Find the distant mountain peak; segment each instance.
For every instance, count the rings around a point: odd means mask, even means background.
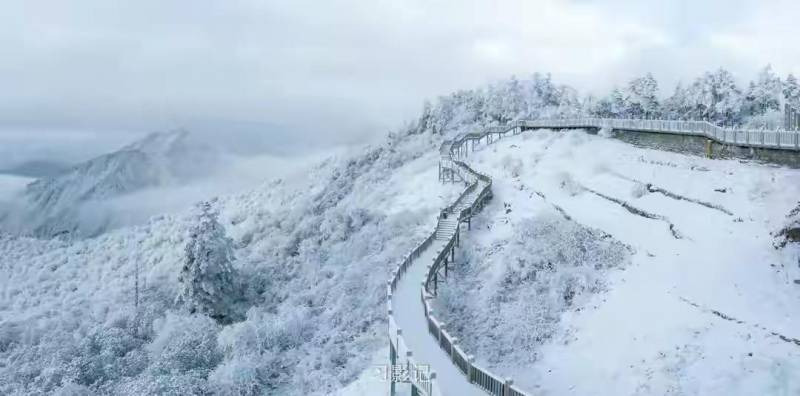
[[[172,131],[152,133],[114,152],[102,155],[76,165],[57,175],[38,179],[27,187],[25,194],[31,218],[25,221],[30,224],[34,234],[48,237],[66,232],[75,232],[78,228],[78,213],[80,205],[89,201],[101,201],[152,187],[182,184],[189,180],[203,176],[214,170],[219,162],[219,153],[210,146],[194,141],[187,130],[178,129]]]
[[[182,129],[177,129],[164,132],[154,132],[149,134],[143,138],[124,147],[119,151],[140,151],[147,154],[165,154],[170,152],[175,148],[181,145],[186,145],[190,134],[188,130]]]

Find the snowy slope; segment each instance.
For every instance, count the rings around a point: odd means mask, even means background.
[[[304,179],[275,181],[246,193],[221,198],[216,204],[221,210],[221,218],[236,245],[234,266],[246,298],[246,320],[223,328],[202,316],[182,313],[174,303],[188,224],[184,216],[161,216],[142,226],[113,231],[96,238],[73,241],[47,241],[0,235],[0,270],[5,275],[0,281],[0,394],[29,393],[89,389],[105,394],[188,393],[203,391],[292,395],[325,395],[341,388],[369,369],[375,352],[385,347],[384,288],[389,269],[432,229],[437,211],[459,193],[456,186],[435,184],[438,136],[423,133],[396,141],[391,147],[372,148],[360,154],[331,160],[317,166]],[[140,311],[137,318],[134,308],[136,264],[140,273]]]
[[[458,186],[436,184],[437,149],[443,138],[520,118],[584,114],[593,109],[571,89],[536,74],[532,80],[511,80],[446,96],[424,107],[420,119],[391,134],[382,145],[328,160],[311,169],[214,202],[235,245],[237,281],[244,296],[240,307],[247,319],[224,327],[206,317],[184,313],[175,302],[189,223],[184,213],[158,216],[141,226],[121,228],[86,240],[39,240],[0,233],[0,361],[0,394],[275,394],[279,395],[378,394],[386,385],[374,379],[374,364],[386,356],[385,285],[389,270],[433,228],[436,213],[458,194]],[[701,385],[727,390],[739,385],[734,380],[702,381],[698,377],[733,374],[751,389],[773,386],[793,391],[795,372],[785,342],[756,328],[744,342],[719,328],[742,329],[701,304],[791,338],[797,304],[791,285],[797,248],[770,251],[768,231],[780,223],[797,193],[793,172],[734,162],[715,162],[637,149],[587,135],[542,133],[502,141],[477,157],[477,168],[495,176],[495,199],[468,237],[478,241],[475,252],[461,252],[476,265],[476,274],[458,273],[464,282],[450,284],[454,296],[460,285],[477,285],[462,297],[466,303],[479,290],[497,306],[505,302],[496,291],[508,281],[524,292],[527,279],[500,276],[513,261],[479,261],[483,253],[497,252],[496,257],[515,258],[504,242],[512,235],[518,248],[529,238],[564,238],[553,258],[570,254],[568,241],[583,240],[587,255],[607,255],[566,275],[583,282],[561,283],[558,277],[544,278],[556,285],[573,284],[548,298],[563,302],[544,311],[507,309],[496,313],[476,309],[473,323],[493,323],[485,318],[504,314],[512,326],[533,314],[546,313],[549,337],[538,339],[527,328],[506,326],[509,336],[529,349],[496,349],[497,345],[479,345],[481,337],[463,339],[479,358],[505,355],[509,358],[483,362],[527,386],[554,394],[657,393],[674,382],[689,393]],[[155,186],[194,176],[193,153],[181,149],[181,138],[156,137],[75,169],[73,175],[41,181],[32,194],[46,219],[32,224],[49,234],[75,228],[69,219],[72,202],[87,202],[89,211],[101,207],[96,200],[111,198],[123,205],[165,200]],[[735,216],[646,193],[631,177],[729,209]],[[672,222],[685,238],[675,242],[667,221],[636,217],[581,185],[611,197],[629,199]],[[747,366],[720,351],[730,345],[750,349],[769,368]],[[691,343],[715,359],[711,368],[684,352],[671,352],[680,342]],[[555,202],[573,219],[567,220],[552,208]],[[140,291],[138,310],[134,309],[137,272]],[[198,192],[185,201],[185,206],[208,195]],[[726,192],[708,191],[719,179]],[[539,223],[531,213],[540,213],[551,221]],[[173,155],[190,161],[172,163]],[[740,181],[727,173],[746,174]]]
[[[786,215],[798,202],[800,171],[744,162],[714,160],[637,148],[609,139],[578,132],[535,131],[504,140],[479,152],[470,162],[493,177],[495,197],[469,237],[462,267],[440,303],[449,310],[448,324],[460,329],[469,351],[500,374],[512,376],[527,389],[547,394],[599,395],[702,394],[797,394],[800,390],[800,291],[797,247],[775,250],[770,236],[784,224]],[[571,221],[598,233],[582,252],[612,239],[628,246],[630,263],[605,258],[578,277],[578,288],[564,286],[574,284],[574,267],[603,254],[576,260],[573,253],[558,255],[561,244],[584,231],[568,232]],[[526,271],[521,260],[531,260],[532,252],[552,257],[537,271]],[[514,290],[535,287],[534,293],[519,301]],[[460,315],[458,307],[479,310],[471,315]],[[506,323],[496,328],[481,323]],[[548,229],[547,224],[557,225],[558,232]],[[554,295],[573,300],[571,305]],[[555,281],[542,283],[542,275]],[[512,348],[522,344],[523,353]]]

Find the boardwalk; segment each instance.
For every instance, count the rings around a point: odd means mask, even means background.
[[[439,167],[439,181],[464,183],[466,188],[456,201],[443,211],[438,220],[436,230],[401,263],[387,284],[390,352],[391,363],[397,366],[429,365],[434,373],[411,379],[412,395],[464,396],[489,394],[497,396],[528,396],[508,379],[504,379],[480,367],[458,346],[458,342],[436,318],[427,301],[437,293],[438,284],[446,279],[449,266],[454,265],[455,249],[460,239],[459,232],[471,223],[471,217],[482,208],[486,200],[491,199],[491,178],[475,171],[462,161],[477,144],[490,144],[509,134],[518,134],[526,130],[547,128],[556,129],[603,129],[697,136],[726,145],[779,150],[800,151],[800,133],[796,131],[773,131],[732,129],[719,127],[703,121],[639,120],[588,118],[521,120],[504,126],[488,127],[484,131],[460,135],[451,141],[445,141],[440,148],[442,156]]]

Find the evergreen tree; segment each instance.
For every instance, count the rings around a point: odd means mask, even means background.
[[[787,77],[783,85],[783,95],[786,102],[787,103],[797,108],[800,104],[800,86],[795,76],[790,73]]]
[[[694,82],[688,90],[688,101],[692,109],[689,114],[691,119],[702,120],[707,120],[713,123],[729,125],[739,123],[741,116],[741,110],[743,97],[741,91],[737,86],[732,74],[721,68],[713,72],[708,72]]]
[[[745,107],[748,116],[759,116],[771,111],[780,111],[781,107],[783,92],[781,80],[773,71],[770,65],[766,65],[759,73],[756,81],[750,83],[745,100],[746,104]]]
[[[523,116],[527,109],[522,83],[513,75],[506,86],[505,104],[504,106],[511,117],[511,118],[515,119]]]
[[[650,72],[643,76],[630,81],[627,91],[626,104],[626,113],[629,117],[636,118],[654,118],[660,116],[660,107],[658,99],[658,83]]]
[[[610,98],[606,97],[607,98],[602,98],[591,104],[591,107],[589,107],[590,114],[596,117],[605,118],[614,118],[618,115],[613,112],[613,106]]]
[[[559,105],[559,100],[556,86],[552,81],[552,76],[548,73],[544,75],[538,72],[533,74],[531,84],[532,97],[533,105],[539,108],[554,107]]]
[[[611,112],[614,118],[626,118],[629,116],[627,112],[628,106],[627,99],[621,90],[615,87],[610,96]]]
[[[678,83],[673,94],[664,101],[662,112],[663,110],[663,116],[669,119],[677,119],[684,120],[690,118],[693,108],[693,104],[690,102],[688,89],[684,87],[681,83]]]
[[[420,116],[417,126],[417,133],[423,133],[430,129],[435,129],[433,111],[431,103],[427,100],[425,100],[423,105],[423,109]]]
[[[178,302],[185,306],[190,313],[201,312],[218,321],[226,322],[231,320],[235,289],[233,280],[234,276],[232,265],[234,258],[232,240],[226,236],[224,228],[218,221],[218,213],[212,209],[211,202],[202,202],[196,205],[193,217],[193,223],[189,230],[188,242],[185,248],[185,259],[179,278],[181,286]]]

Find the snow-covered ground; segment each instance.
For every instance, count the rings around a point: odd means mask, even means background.
[[[273,181],[244,193],[222,197],[213,205],[221,211],[220,219],[235,244],[234,270],[238,273],[246,318],[240,322],[223,326],[204,316],[188,314],[175,303],[189,224],[183,214],[158,216],[142,226],[122,228],[92,239],[69,241],[43,241],[0,233],[0,366],[0,394],[62,393],[141,394],[194,394],[208,392],[228,394],[328,395],[359,379],[350,389],[378,389],[369,378],[375,372],[373,354],[386,347],[385,282],[396,263],[434,228],[438,210],[453,200],[461,190],[457,186],[436,183],[439,137],[425,134],[405,137],[389,150],[384,147],[367,148],[358,154],[329,160],[294,180]],[[139,271],[139,312],[135,310],[136,267]]]
[[[800,196],[800,171],[742,161],[709,159],[634,147],[612,139],[580,132],[531,131],[483,148],[468,160],[475,168],[494,177],[494,199],[465,238],[467,264],[446,287],[449,308],[464,306],[480,309],[476,301],[491,301],[506,309],[478,311],[459,324],[457,311],[445,319],[451,327],[478,328],[483,337],[462,337],[470,352],[502,376],[511,376],[526,389],[543,394],[602,395],[704,394],[736,395],[771,394],[800,394],[800,288],[796,246],[776,251],[770,233],[779,230]],[[595,242],[581,242],[582,249],[606,256],[594,268],[594,273],[572,273],[549,284],[536,283],[537,269],[528,272],[530,279],[509,278],[504,275],[526,273],[524,259],[550,246],[557,251],[564,241],[584,232],[579,229],[594,230]],[[532,304],[555,292],[570,300],[560,315]],[[570,254],[539,265],[539,277],[566,273],[552,265],[579,265]],[[506,290],[524,289],[526,285],[540,287],[529,301],[512,301]],[[621,260],[596,243],[624,243],[627,258]],[[520,324],[515,334],[504,333],[509,327],[482,326],[483,322],[510,322]],[[522,357],[512,346],[521,339],[528,344],[530,355]],[[493,351],[504,359],[489,359],[483,351]],[[564,293],[562,281],[574,284]],[[557,232],[547,229],[547,223],[559,228]],[[550,322],[554,328],[539,325]]]

